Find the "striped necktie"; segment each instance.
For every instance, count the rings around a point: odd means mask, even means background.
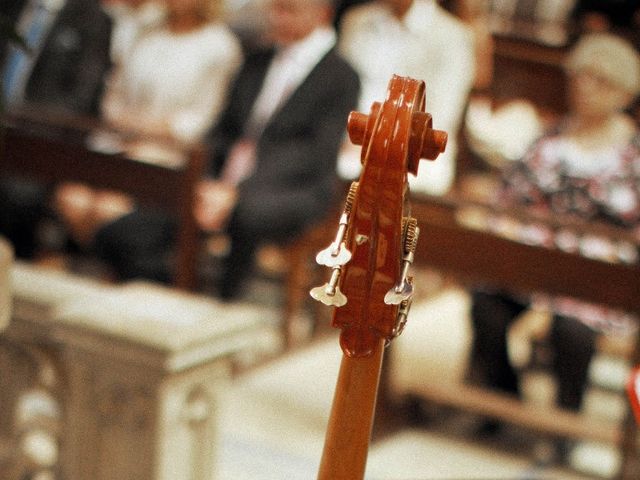
[[[255,102],[249,119],[245,127],[244,136],[257,140],[273,115],[287,100],[298,84],[300,79],[295,70],[296,66],[295,59],[288,50],[283,50],[276,54],[268,71],[260,92]]]

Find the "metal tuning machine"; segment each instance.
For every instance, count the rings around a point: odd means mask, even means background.
[[[332,268],[332,274],[329,282],[322,286],[313,288],[310,292],[311,297],[327,305],[339,307],[347,303],[347,297],[341,292],[338,284],[342,270],[342,266],[349,262],[352,256],[351,252],[346,246],[345,239],[349,223],[349,219],[357,193],[358,187],[358,182],[352,182],[348,192],[344,210],[340,218],[338,230],[334,241],[326,248],[320,251],[316,256],[316,262],[320,265],[326,266]]]
[[[412,302],[411,298],[402,301],[399,306],[396,323],[394,328],[391,333],[390,337],[386,341],[386,345],[388,346],[392,340],[400,335],[403,331],[405,327],[407,322],[408,316]],[[411,278],[408,279],[411,281]]]
[[[338,284],[341,272],[341,267],[335,267],[332,272],[329,282],[322,286],[316,287],[310,290],[311,297],[324,304],[330,306],[341,307],[347,303],[347,298],[340,290]]]
[[[410,266],[413,262],[419,234],[419,230],[416,219],[412,217],[405,217],[403,220],[403,261],[401,275],[399,282],[387,292],[384,298],[384,302],[389,305],[400,305],[411,298],[413,294],[413,285],[411,279],[408,274]]]

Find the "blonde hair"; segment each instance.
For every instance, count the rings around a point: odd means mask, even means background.
[[[224,10],[223,7],[224,0],[195,0],[193,3],[193,8],[195,9],[195,13],[201,22],[213,22],[222,20]],[[156,2],[165,7],[166,15],[165,19],[169,22],[171,17],[175,14],[170,5],[170,0],[156,0]]]
[[[573,72],[584,70],[588,70],[602,76],[612,83],[634,96],[640,93],[640,55],[633,45],[619,36],[608,33],[597,33],[584,35],[574,47],[568,57],[565,66],[568,72]]]
[[[223,14],[223,0],[200,0],[203,15],[207,20],[212,21],[216,21],[221,19]]]

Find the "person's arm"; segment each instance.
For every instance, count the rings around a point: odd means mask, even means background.
[[[549,198],[546,192],[551,184],[561,184],[561,170],[558,164],[559,160],[554,155],[549,155],[548,146],[549,136],[544,136],[531,146],[523,157],[506,165],[501,172],[501,187],[496,196],[496,201],[500,208],[525,207],[531,215],[543,218],[550,214]]]
[[[603,199],[603,206],[606,215],[610,216],[617,223],[636,229],[640,236],[640,134],[637,134],[633,141],[628,147],[623,154],[627,160],[625,163],[625,170],[616,181],[611,183],[607,192]]]
[[[235,142],[243,133],[244,126],[250,114],[252,106],[257,96],[260,84],[272,55],[268,52],[259,52],[246,58],[241,68],[232,81],[224,106],[213,128],[206,134],[205,139],[210,148],[210,159],[207,169],[207,177],[214,178],[219,176],[223,169],[227,155]]]
[[[168,133],[175,138],[183,142],[189,143],[202,138],[206,131],[217,119],[220,114],[228,95],[232,79],[236,74],[242,62],[242,54],[239,42],[230,36],[224,38],[225,42],[215,47],[217,53],[202,70],[190,89],[190,94],[185,92],[185,103],[183,107],[175,111],[167,120]]]

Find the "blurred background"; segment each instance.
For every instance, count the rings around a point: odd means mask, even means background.
[[[331,271],[315,263],[316,254],[334,241],[349,186],[362,172],[361,149],[347,139],[347,115],[353,110],[369,114],[374,101],[383,102],[393,74],[424,80],[433,127],[450,135],[446,151],[409,178],[411,212],[421,231],[411,270],[414,290],[406,329],[385,348],[367,467],[366,479],[545,479],[640,478],[637,430],[627,390],[634,390],[631,373],[640,362],[638,347],[640,202],[640,2],[560,0],[3,0],[0,10],[0,478],[11,480],[158,479],[300,479],[316,477],[342,354],[330,307],[313,301],[308,291],[328,281]]]

